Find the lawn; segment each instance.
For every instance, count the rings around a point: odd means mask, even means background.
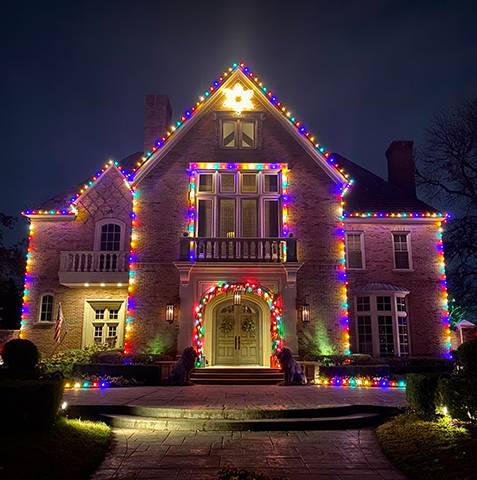
[[[464,480],[476,478],[475,464],[477,456],[477,431],[451,422],[449,419],[443,418],[431,421],[420,420],[416,415],[406,414],[397,417],[381,426],[377,430],[377,437],[384,452],[391,462],[396,466],[412,480],[442,480],[447,479]]]
[[[60,418],[52,429],[44,432],[19,432],[14,434],[3,432],[0,437],[0,478],[5,480],[9,479],[22,480],[50,480],[65,479],[72,480],[87,479],[92,472],[98,467],[110,445],[111,437],[111,429],[105,423]]]

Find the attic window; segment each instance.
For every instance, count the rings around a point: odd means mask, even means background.
[[[221,119],[220,134],[221,147],[229,149],[247,149],[256,148],[257,126],[256,120],[252,119]]]

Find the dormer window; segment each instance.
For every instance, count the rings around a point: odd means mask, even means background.
[[[222,118],[220,121],[220,147],[228,149],[251,149],[256,148],[257,142],[257,122],[255,119],[243,118]]]

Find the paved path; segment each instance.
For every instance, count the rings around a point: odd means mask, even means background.
[[[380,388],[316,386],[312,385],[299,387],[275,386],[244,386],[196,385],[188,387],[139,387],[99,389],[88,389],[70,390],[65,393],[65,400],[72,405],[87,405],[91,404],[116,405],[133,405],[167,407],[202,408],[228,408],[232,409],[243,408],[310,408],[326,405],[361,404],[370,404],[390,406],[405,406],[405,390],[396,388]]]
[[[287,432],[176,432],[142,431],[127,429],[115,429],[114,447],[94,476],[92,480],[149,479],[186,480],[199,480],[216,479],[218,471],[226,465],[244,468],[279,478],[294,480],[401,480],[406,479],[385,458],[379,449],[373,429],[358,430]]]

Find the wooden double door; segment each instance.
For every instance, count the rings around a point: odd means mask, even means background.
[[[214,351],[215,365],[261,365],[261,324],[260,313],[258,309],[253,303],[242,300],[241,305],[234,305],[232,301],[221,303],[215,311],[214,325],[215,333]]]

